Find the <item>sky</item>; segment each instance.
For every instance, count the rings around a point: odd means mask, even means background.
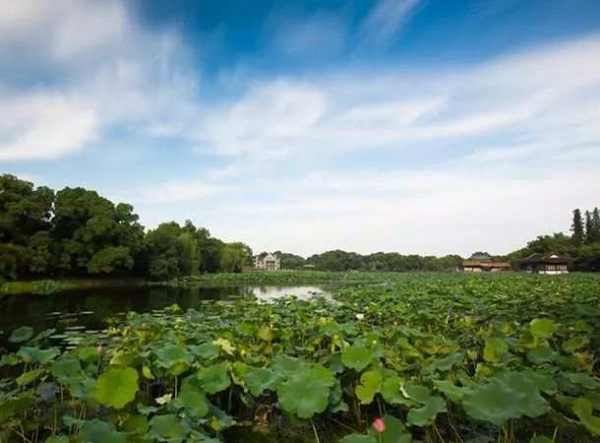
[[[256,251],[282,250],[306,256],[337,248],[364,253],[391,251],[429,255],[468,254],[481,249],[498,255],[515,250],[538,235],[569,230],[572,209],[600,206],[600,3],[596,0],[318,0],[293,1],[259,0],[19,0],[0,4],[0,173],[13,173],[38,185],[90,187],[113,201],[131,202],[145,227],[152,228],[164,221],[189,219],[227,241],[244,241]]]

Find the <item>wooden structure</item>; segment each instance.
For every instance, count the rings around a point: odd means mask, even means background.
[[[556,254],[547,255],[540,253],[536,253],[519,262],[519,267],[527,272],[551,275],[569,273],[568,268],[571,262],[571,259],[565,256],[560,256]]]
[[[464,272],[500,272],[513,270],[511,264],[508,262],[494,260],[488,253],[475,253],[468,259],[462,261],[461,270]]]
[[[280,268],[280,261],[279,257],[273,254],[269,253],[261,253],[255,257],[254,263],[256,270],[273,271],[278,271]]]

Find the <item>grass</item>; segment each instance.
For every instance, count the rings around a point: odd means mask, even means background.
[[[128,286],[141,284],[142,280],[128,279],[45,279],[41,280],[13,281],[0,283],[0,296],[5,295],[35,294],[44,295],[62,291],[112,286]]]

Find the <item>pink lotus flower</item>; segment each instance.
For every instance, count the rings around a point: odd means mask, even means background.
[[[383,433],[385,430],[385,424],[383,419],[378,417],[373,420],[372,426],[374,430],[378,433]]]

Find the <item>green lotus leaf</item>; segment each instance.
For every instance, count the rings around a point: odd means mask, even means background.
[[[499,426],[503,425],[507,420],[523,416],[536,417],[545,413],[548,407],[547,403],[540,394],[536,380],[526,373],[512,372],[507,372],[491,379],[489,383],[475,387],[463,397],[463,405],[468,415],[476,419],[487,421]]]
[[[199,385],[199,381],[196,379],[190,378],[183,383],[181,390],[180,399],[182,404],[190,414],[196,417],[203,417],[207,415],[209,411],[209,403],[204,392]]]
[[[460,387],[447,380],[435,380],[434,383],[435,388],[441,392],[445,394],[448,399],[454,402],[460,402],[463,398],[468,389],[463,387]]]
[[[9,366],[15,366],[21,363],[21,361],[17,356],[16,354],[5,354],[0,357],[0,367]]]
[[[287,378],[301,369],[310,367],[310,363],[303,360],[285,355],[281,354],[272,359],[271,368],[272,370],[283,378]]]
[[[0,424],[2,424],[10,418],[28,410],[32,406],[33,402],[33,397],[30,391],[28,391],[14,398],[0,400]]]
[[[56,435],[55,436],[51,436],[46,439],[45,442],[46,443],[69,443],[69,439],[68,436]]]
[[[582,387],[588,390],[600,390],[600,382],[596,379],[587,374],[583,373],[564,373],[560,374],[567,378],[570,382],[574,384]]]
[[[98,378],[94,393],[94,398],[101,404],[112,407],[116,409],[120,409],[133,400],[138,389],[138,376],[137,371],[131,368],[110,368]]]
[[[310,418],[315,414],[323,412],[327,408],[330,390],[335,383],[335,378],[332,372],[325,368],[319,365],[313,365],[310,367],[305,367],[301,368],[291,375],[286,382],[279,384],[277,391],[278,396],[282,409],[287,412],[296,415],[300,418],[306,419]]]
[[[555,441],[554,440],[548,437],[544,436],[535,436],[531,438],[529,443],[552,443]]]
[[[434,360],[430,365],[428,369],[431,371],[439,371],[446,372],[452,369],[454,366],[459,365],[463,362],[464,358],[464,354],[461,352],[455,352],[443,358],[439,358]]]
[[[363,373],[360,378],[360,384],[356,387],[355,392],[356,395],[362,404],[368,404],[372,402],[376,394],[380,391],[383,377],[379,370],[371,370]]]
[[[31,383],[38,379],[39,377],[45,373],[45,369],[36,369],[24,373],[19,376],[16,380],[17,385],[19,386],[23,386]]]
[[[445,412],[446,410],[446,403],[443,398],[436,396],[431,396],[425,401],[422,407],[411,409],[407,415],[407,423],[420,427],[430,425],[433,423],[438,413]]]
[[[386,376],[381,386],[381,393],[385,401],[390,404],[404,404],[410,406],[414,403],[411,401],[406,399],[402,394],[401,390],[403,385],[403,381],[400,377],[396,376]]]
[[[500,338],[496,338],[492,337],[485,340],[485,344],[483,354],[484,360],[491,363],[496,363],[500,362],[503,356],[507,353],[509,349],[508,345],[504,339]]]
[[[412,400],[416,401],[423,404],[427,402],[431,395],[430,389],[424,386],[411,383],[404,385],[404,390],[405,396]]]
[[[523,371],[524,376],[528,377],[537,387],[540,391],[550,395],[556,394],[557,390],[557,385],[552,374],[547,372],[531,370],[527,370]]]
[[[530,323],[530,331],[533,336],[539,339],[546,339],[551,337],[557,330],[557,326],[553,320],[547,319],[533,319]]]
[[[152,434],[161,441],[166,441],[176,443],[184,441],[190,430],[188,425],[185,422],[178,420],[176,415],[172,414],[160,415],[153,417],[150,423],[150,433]]]
[[[218,357],[220,353],[220,347],[215,344],[211,343],[205,343],[200,345],[190,345],[189,348],[192,354],[205,360],[212,360]]]
[[[85,421],[82,425],[79,434],[79,438],[82,443],[126,443],[126,438],[124,434],[116,431],[113,424],[96,419],[89,421]]]
[[[600,417],[593,416],[593,405],[592,401],[586,398],[580,397],[574,401],[572,407],[573,411],[578,418],[588,431],[594,435],[600,435]]]
[[[412,439],[412,435],[407,429],[403,422],[399,419],[395,417],[390,415],[385,415],[383,419],[385,426],[385,431],[380,434],[381,438],[381,443],[411,443]]]
[[[231,381],[228,372],[228,365],[225,363],[215,365],[201,369],[197,372],[196,377],[204,391],[210,394],[214,394],[229,388]]]
[[[565,352],[572,353],[585,347],[589,345],[590,341],[589,337],[581,336],[575,336],[562,343],[562,348]]]
[[[9,337],[8,341],[12,343],[21,343],[30,340],[34,333],[34,329],[28,326],[24,326],[16,329],[12,331],[11,335]]]
[[[345,348],[342,352],[342,361],[345,366],[356,371],[361,371],[370,365],[376,358],[374,351],[363,344],[359,343],[356,343]]]
[[[69,384],[72,380],[81,378],[84,374],[79,360],[71,356],[67,355],[60,358],[53,363],[51,369],[52,375],[62,384]]]
[[[165,368],[173,375],[179,375],[187,370],[192,361],[192,357],[185,347],[179,344],[168,344],[159,348],[155,353],[157,357],[157,362],[158,366]]]
[[[244,381],[249,391],[253,396],[258,397],[266,390],[273,390],[278,382],[280,381],[280,377],[273,371],[267,368],[262,368],[248,367],[244,376]]]
[[[98,359],[98,352],[96,348],[91,346],[84,346],[86,347],[82,347],[77,350],[77,355],[80,360],[84,362],[94,361],[94,360]]]
[[[375,437],[370,435],[356,434],[350,434],[339,440],[339,443],[377,443],[377,441]]]
[[[142,415],[130,415],[123,423],[122,427],[124,431],[131,434],[142,435],[148,431],[149,425],[148,421],[146,417]]]
[[[48,363],[53,360],[59,355],[60,355],[60,351],[56,348],[51,348],[43,350],[39,348],[35,347],[27,347],[23,346],[25,347],[21,347],[17,354],[25,363],[37,363],[43,365]]]

